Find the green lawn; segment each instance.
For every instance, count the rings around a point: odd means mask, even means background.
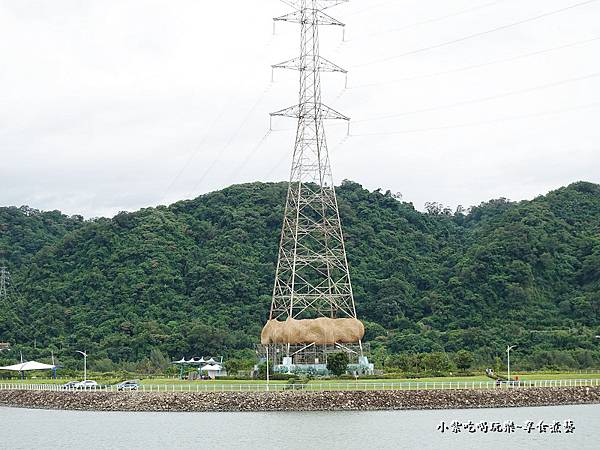
[[[150,385],[163,385],[198,384],[203,385],[205,384],[210,385],[214,384],[225,385],[233,384],[237,385],[242,384],[248,384],[252,385],[259,384],[265,384],[265,380],[202,380],[192,381],[167,378],[162,379],[160,378],[154,378],[150,379],[141,379],[139,383]],[[286,384],[288,380],[271,380],[270,383],[275,384]]]
[[[360,379],[356,381],[360,384],[378,384],[383,383],[387,384],[396,383],[434,382],[438,383],[445,382],[480,382],[493,381],[485,376],[460,376],[458,377],[438,377],[422,378],[370,379]],[[266,380],[204,380],[192,381],[169,378],[153,378],[151,379],[141,379],[140,382],[145,385],[216,385],[251,385],[264,384]],[[512,373],[513,377],[518,375],[520,380],[550,380],[573,379],[596,379],[600,378],[600,373],[591,374],[569,373]],[[18,380],[0,380],[0,383],[48,384],[63,384],[71,380],[63,379],[56,380],[41,378]],[[314,379],[309,384],[349,384],[356,383],[355,380],[337,379],[330,379],[326,380]],[[123,380],[111,379],[107,379],[99,376],[90,378],[97,380],[99,384],[114,384]],[[287,380],[271,380],[270,384],[287,384]],[[76,376],[73,380],[77,380]]]
[[[368,383],[373,384],[388,383],[427,382],[461,382],[466,381],[470,382],[475,381],[490,381],[490,379],[484,376],[466,376],[464,377],[450,377],[428,378],[422,378],[404,379],[400,378],[394,379],[358,379],[357,381],[352,379],[315,379],[310,381],[309,384],[347,384],[358,383],[363,384]],[[218,384],[222,385],[229,384],[264,384],[265,380],[213,380],[192,381],[172,379],[158,379],[142,379],[140,383],[145,384],[161,385],[165,384],[169,385],[174,384]],[[287,384],[287,380],[271,380],[270,383],[275,384]]]
[[[0,379],[0,384],[4,383],[5,384],[57,384],[61,385],[66,383],[70,381],[79,381],[84,377],[75,377],[68,379],[62,379],[40,378],[34,378],[22,380],[16,379]],[[89,377],[87,378],[95,380],[100,384],[108,384],[117,383],[122,380],[109,379],[105,379],[97,377]]]
[[[572,379],[596,379],[600,378],[600,373],[589,374],[571,373],[532,373],[530,374],[526,373],[522,374],[516,373],[515,375],[511,374],[511,377],[518,376],[520,380],[549,380]]]

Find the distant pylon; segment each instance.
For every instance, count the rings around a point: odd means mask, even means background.
[[[349,121],[349,118],[322,103],[320,72],[347,72],[319,55],[319,26],[324,25],[345,27],[343,23],[324,13],[323,10],[349,0],[281,0],[296,10],[273,20],[299,23],[301,30],[301,50],[300,57],[272,66],[276,68],[294,69],[300,72],[300,90],[298,103],[270,115],[298,118],[297,131],[280,243],[278,260],[269,320],[277,320],[315,318],[357,318],[337,201],[333,181],[323,121],[327,119],[339,119]]]
[[[0,267],[0,303],[7,301],[8,297],[8,287],[10,283],[10,275],[6,267]]]

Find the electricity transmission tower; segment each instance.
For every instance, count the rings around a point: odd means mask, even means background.
[[[347,74],[345,70],[320,55],[319,40],[319,30],[321,26],[345,27],[343,23],[326,14],[324,10],[349,0],[281,0],[295,10],[273,20],[296,23],[300,25],[300,56],[271,67],[296,70],[300,76],[299,100],[297,104],[270,114],[297,119],[297,130],[282,229],[269,321],[313,319],[321,317],[335,319],[345,318],[357,319],[337,200],[333,181],[323,120],[334,119],[349,121],[349,118],[322,103],[321,98],[321,72],[336,72]],[[311,343],[295,350],[288,344],[277,350],[288,356],[296,356],[309,348],[317,362],[324,352]],[[333,348],[344,347],[337,343],[331,342]]]
[[[338,0],[298,0],[285,2],[294,7],[296,11],[273,20],[300,23],[301,51],[300,57],[272,66],[276,68],[290,68],[300,72],[300,91],[298,104],[270,115],[298,118],[297,132],[281,237],[278,262],[270,315],[270,320],[313,316],[338,317],[356,317],[353,297],[336,196],[334,188],[323,121],[327,119],[350,120],[321,102],[321,89],[320,72],[347,72],[319,55],[319,29],[320,25],[345,26],[340,22],[325,14],[323,9],[342,2]]]
[[[6,267],[0,267],[0,304],[8,301],[8,287],[10,283],[10,275]]]
[[[10,275],[6,267],[0,267],[0,308],[6,309],[9,305],[8,289],[10,282]],[[8,350],[10,348],[10,344],[6,342],[2,342],[1,335],[0,338],[0,352],[4,350]]]

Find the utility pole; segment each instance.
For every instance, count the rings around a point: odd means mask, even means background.
[[[507,346],[507,373],[507,378],[510,383],[511,378],[510,375],[510,351],[517,346],[515,345],[511,346]]]
[[[269,350],[267,346],[266,351],[266,390],[269,391],[269,384],[270,378],[269,373],[270,369],[269,356]]]
[[[76,352],[81,354],[84,358],[84,377],[83,381],[86,381],[87,379],[87,353],[83,351],[76,351]]]

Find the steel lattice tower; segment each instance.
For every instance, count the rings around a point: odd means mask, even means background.
[[[8,299],[8,286],[10,282],[10,275],[6,267],[0,267],[0,302],[7,301]]]
[[[5,309],[9,308],[9,301],[8,290],[10,286],[10,274],[7,268],[2,266],[0,269],[0,308]],[[4,342],[0,339],[0,353],[4,350],[8,350],[10,348],[10,344],[8,342]]]
[[[25,334],[26,325],[23,323],[22,318],[14,312],[20,305],[18,293],[15,291],[8,268],[4,266],[0,266],[0,307],[6,315],[5,317],[8,318],[14,322],[15,326],[13,333],[22,336]],[[0,351],[6,350],[10,348],[10,344],[1,340],[5,337],[0,335]]]
[[[346,71],[321,56],[319,46],[319,27],[324,25],[345,27],[345,25],[322,11],[349,0],[281,0],[296,11],[273,20],[298,23],[301,30],[300,56],[272,67],[298,70],[300,75],[299,103],[270,115],[297,118],[297,131],[281,236],[280,246],[269,320],[301,319],[321,317],[340,318],[357,318],[336,195],[334,187],[324,127],[324,119],[350,119],[321,102],[321,72],[335,72],[346,73]]]

